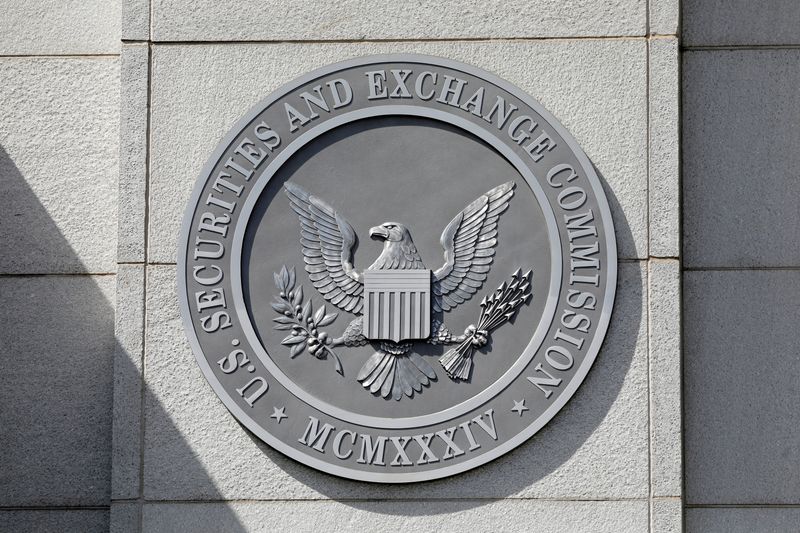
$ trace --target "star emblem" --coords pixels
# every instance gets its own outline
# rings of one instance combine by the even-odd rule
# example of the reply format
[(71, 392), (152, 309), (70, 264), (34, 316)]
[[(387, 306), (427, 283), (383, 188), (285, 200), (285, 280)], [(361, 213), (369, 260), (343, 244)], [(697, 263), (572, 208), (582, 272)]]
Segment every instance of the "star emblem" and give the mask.
[(521, 418), (523, 412), (529, 410), (529, 408), (525, 406), (525, 401), (524, 399), (520, 401), (514, 401), (514, 407), (510, 410), (513, 412), (517, 412)]
[(278, 424), (280, 424), (281, 420), (284, 418), (288, 418), (288, 415), (285, 414), (285, 407), (279, 407), (281, 408), (273, 407), (273, 414), (269, 417), (276, 419)]

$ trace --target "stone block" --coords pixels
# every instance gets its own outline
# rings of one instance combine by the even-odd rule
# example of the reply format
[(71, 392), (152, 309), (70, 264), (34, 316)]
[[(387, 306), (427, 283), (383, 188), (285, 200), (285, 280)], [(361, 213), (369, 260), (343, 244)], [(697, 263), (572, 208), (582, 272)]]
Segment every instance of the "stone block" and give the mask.
[(72, 531), (86, 533), (106, 533), (109, 529), (109, 512), (105, 510), (62, 509), (60, 510), (0, 510), (0, 530), (17, 533), (60, 533)]
[(117, 276), (117, 285), (115, 323), (115, 331), (117, 342), (114, 352), (114, 378), (112, 468), (112, 499), (131, 499), (139, 497), (141, 454), (142, 374), (144, 330), (144, 265), (120, 264)]
[(309, 469), (264, 445), (240, 426), (221, 403), (203, 377), (187, 344), (178, 311), (174, 267), (148, 266), (147, 290), (146, 389), (145, 497), (150, 500), (289, 499), (316, 499), (501, 498), (505, 497), (597, 499), (646, 498), (648, 494), (648, 420), (646, 313), (646, 272), (641, 263), (621, 263), (616, 305), (608, 337), (591, 371), (576, 395), (542, 431), (516, 450), (488, 464), (456, 477), (423, 484), (388, 486), (347, 481)]
[(142, 530), (140, 524), (141, 504), (136, 502), (120, 502), (112, 501), (110, 512), (110, 524), (108, 529), (109, 533), (140, 533)]
[(685, 468), (686, 504), (794, 504), (800, 501), (800, 468), (796, 459), (800, 454), (800, 360), (800, 339), (797, 334), (797, 318), (800, 314), (800, 271), (687, 271), (683, 279), (685, 354), (684, 360)]
[(120, 134), (119, 189), (117, 241), (117, 261), (122, 262), (145, 262), (145, 225), (147, 198), (147, 172), (149, 89), (149, 52), (147, 44), (127, 45), (122, 46), (120, 65)]
[(747, 508), (709, 508), (687, 509), (686, 514), (686, 532), (691, 533), (741, 533), (764, 532), (790, 532), (797, 531), (800, 520), (800, 508), (769, 508), (749, 507)]
[(477, 500), (443, 501), (431, 500), (396, 501), (338, 502), (330, 501), (182, 504), (155, 503), (145, 505), (143, 516), (144, 530), (149, 532), (198, 533), (225, 531), (233, 533), (282, 531), (303, 532), (319, 532), (322, 523), (324, 530), (343, 532), (360, 532), (368, 530), (378, 530), (384, 533), (405, 533), (409, 531), (433, 533), (469, 530), (502, 533), (520, 532), (541, 533), (556, 531), (590, 531), (594, 533), (636, 533), (647, 530), (647, 501), (600, 501)]
[(680, 0), (649, 0), (648, 4), (649, 10), (649, 33), (653, 35), (676, 35), (679, 29), (680, 9)]
[(649, 255), (657, 257), (677, 257), (680, 253), (680, 218), (679, 173), (680, 168), (679, 105), (678, 45), (677, 38), (654, 38), (649, 41), (649, 101), (649, 225)]
[(3, 15), (0, 21), (0, 55), (50, 55), (115, 54), (119, 52), (120, 28), (120, 0), (47, 0), (32, 2), (21, 2), (10, 0), (4, 0), (0, 6)]
[(5, 361), (3, 368), (3, 385), (0, 389), (0, 437), (0, 506), (107, 506), (110, 490), (113, 334), (114, 299), (114, 276), (47, 276), (25, 277), (0, 277), (0, 291), (6, 303), (0, 309), (0, 320), (4, 325), (0, 346), (0, 360)]
[(689, 46), (762, 45), (783, 45), (800, 44), (800, 36), (797, 31), (800, 21), (800, 4), (794, 0), (771, 0), (756, 2), (745, 0), (684, 0), (682, 8), (683, 12), (683, 44)]
[(650, 513), (651, 522), (650, 533), (681, 533), (683, 530), (683, 520), (682, 503), (679, 498), (672, 499), (652, 499)]
[(655, 496), (678, 496), (682, 495), (683, 474), (682, 470), (681, 407), (681, 319), (680, 266), (678, 260), (650, 260), (649, 265), (649, 315), (651, 450), (651, 494)]
[(682, 148), (683, 170), (683, 240), (684, 264), (689, 267), (776, 267), (800, 265), (800, 233), (797, 229), (797, 215), (800, 211), (800, 189), (797, 185), (800, 165), (800, 127), (800, 109), (796, 88), (800, 82), (800, 70), (795, 68), (800, 59), (800, 49), (774, 50), (688, 51), (683, 56), (683, 135)]
[(530, 41), (405, 43), (399, 48), (396, 43), (257, 44), (182, 46), (155, 46), (153, 52), (153, 93), (152, 98), (149, 233), (149, 261), (161, 263), (174, 262), (181, 219), (190, 193), (203, 165), (226, 132), (254, 104), (287, 81), (336, 59), (379, 53), (414, 52), (448, 57), (491, 70), (530, 93), (558, 118), (576, 138), (604, 178), (617, 232), (619, 255), (623, 258), (647, 258), (647, 160), (646, 43), (642, 40), (565, 41)]
[(164, 0), (153, 0), (153, 39), (163, 41), (259, 41), (368, 40), (490, 38), (627, 36), (644, 35), (646, 23), (645, 2), (627, 1), (610, 3), (599, 0), (579, 0), (566, 3), (553, 0), (496, 0), (484, 1), (468, 0), (451, 5), (426, 2), (382, 2), (378, 0), (347, 0), (336, 2), (305, 0), (265, 5), (257, 0), (194, 0), (191, 10), (181, 3)]
[(117, 58), (0, 58), (0, 173), (3, 185), (0, 189), (0, 202), (6, 207), (0, 215), (0, 241), (6, 243), (6, 250), (0, 257), (0, 273), (49, 273), (76, 272), (109, 273), (116, 269), (116, 217), (118, 162), (119, 65)]
[(150, 0), (121, 0), (121, 39), (128, 41), (147, 41), (150, 37)]

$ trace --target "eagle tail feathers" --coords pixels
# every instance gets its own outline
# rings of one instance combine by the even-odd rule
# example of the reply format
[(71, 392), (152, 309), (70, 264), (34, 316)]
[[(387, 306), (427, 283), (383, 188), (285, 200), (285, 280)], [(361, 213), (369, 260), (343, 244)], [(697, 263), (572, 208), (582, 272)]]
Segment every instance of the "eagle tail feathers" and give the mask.
[(427, 387), (432, 380), (436, 380), (436, 374), (430, 364), (417, 354), (411, 351), (411, 343), (404, 343), (382, 342), (379, 350), (374, 353), (364, 364), (357, 375), (357, 380), (372, 393), (399, 401), (405, 396), (412, 398), (415, 392), (420, 394), (423, 387)]

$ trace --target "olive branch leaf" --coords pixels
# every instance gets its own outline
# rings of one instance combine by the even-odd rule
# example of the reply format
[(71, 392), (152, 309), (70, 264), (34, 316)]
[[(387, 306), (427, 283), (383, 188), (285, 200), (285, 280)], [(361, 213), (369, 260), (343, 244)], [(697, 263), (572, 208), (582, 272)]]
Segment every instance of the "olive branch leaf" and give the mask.
[(331, 340), (327, 333), (318, 329), (334, 322), (339, 314), (335, 312), (328, 314), (324, 304), (314, 312), (312, 299), (303, 304), (303, 290), (301, 285), (296, 285), (295, 268), (287, 269), (285, 264), (278, 273), (274, 273), (274, 282), (280, 293), (270, 305), (280, 316), (273, 318), (275, 330), (291, 331), (280, 343), (290, 348), (290, 357), (295, 358), (307, 349), (309, 353), (318, 359), (325, 359), (330, 355), (334, 362), (336, 372), (343, 376), (343, 367), (337, 354), (330, 348)]

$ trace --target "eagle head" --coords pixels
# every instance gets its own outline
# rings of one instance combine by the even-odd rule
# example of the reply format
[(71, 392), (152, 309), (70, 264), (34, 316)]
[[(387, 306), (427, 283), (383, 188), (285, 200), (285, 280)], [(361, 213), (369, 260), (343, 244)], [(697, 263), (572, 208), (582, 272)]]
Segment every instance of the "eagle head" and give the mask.
[(410, 232), (404, 225), (396, 222), (384, 222), (383, 224), (371, 228), (369, 232), (372, 238), (384, 241), (383, 251), (376, 261), (368, 268), (373, 269), (414, 269), (425, 268), (413, 242)]
[(372, 238), (389, 242), (412, 242), (411, 236), (409, 231), (406, 227), (399, 223), (393, 222), (386, 222), (380, 225), (370, 228), (369, 233)]

